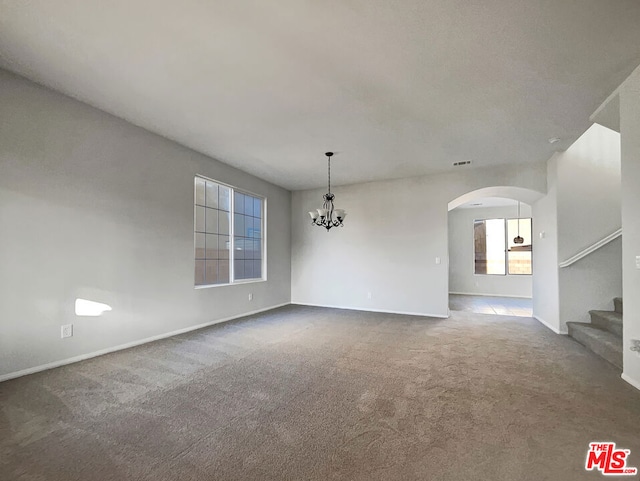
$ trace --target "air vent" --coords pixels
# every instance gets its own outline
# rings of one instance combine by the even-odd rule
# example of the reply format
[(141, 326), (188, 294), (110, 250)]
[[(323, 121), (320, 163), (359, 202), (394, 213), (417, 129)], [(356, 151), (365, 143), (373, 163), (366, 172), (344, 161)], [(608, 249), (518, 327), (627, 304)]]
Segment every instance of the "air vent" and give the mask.
[(470, 160), (466, 160), (464, 161), (454, 162), (453, 165), (455, 167), (463, 166), (465, 165), (469, 165), (473, 162)]

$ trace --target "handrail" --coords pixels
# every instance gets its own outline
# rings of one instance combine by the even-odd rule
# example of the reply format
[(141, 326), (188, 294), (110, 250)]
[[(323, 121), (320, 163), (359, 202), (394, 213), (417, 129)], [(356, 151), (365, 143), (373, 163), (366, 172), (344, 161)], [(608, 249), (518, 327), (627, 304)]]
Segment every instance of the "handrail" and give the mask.
[(619, 229), (600, 240), (571, 257), (563, 262), (559, 263), (559, 267), (563, 268), (569, 266), (614, 240), (622, 235), (622, 228)]

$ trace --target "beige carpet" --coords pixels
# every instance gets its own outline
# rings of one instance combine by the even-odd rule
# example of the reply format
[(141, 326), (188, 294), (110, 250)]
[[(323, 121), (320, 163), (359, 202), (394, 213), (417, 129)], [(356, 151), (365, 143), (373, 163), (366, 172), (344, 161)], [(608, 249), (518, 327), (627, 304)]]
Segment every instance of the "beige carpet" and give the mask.
[(204, 480), (570, 480), (603, 479), (601, 474), (583, 470), (589, 441), (615, 441), (618, 446), (631, 449), (629, 465), (640, 467), (640, 393), (621, 380), (617, 370), (567, 337), (555, 335), (532, 319), (455, 312), (449, 320), (292, 306), (0, 384), (0, 477), (1, 481)]

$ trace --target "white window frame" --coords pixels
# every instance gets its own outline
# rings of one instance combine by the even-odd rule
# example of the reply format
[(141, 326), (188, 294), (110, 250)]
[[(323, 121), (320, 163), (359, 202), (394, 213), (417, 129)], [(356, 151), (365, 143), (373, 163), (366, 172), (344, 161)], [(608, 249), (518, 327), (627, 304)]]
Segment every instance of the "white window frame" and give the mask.
[[(216, 284), (196, 284), (194, 279), (194, 289), (202, 289), (263, 282), (267, 282), (267, 223), (266, 219), (267, 211), (267, 198), (259, 194), (254, 193), (245, 189), (241, 189), (227, 183), (198, 174), (194, 176), (193, 191), (193, 206), (194, 210), (193, 227), (194, 236), (193, 247), (193, 251), (194, 269), (195, 269), (196, 253), (196, 232), (195, 228), (196, 224), (196, 208), (199, 204), (196, 203), (196, 183), (198, 179), (224, 186), (230, 189), (230, 204), (229, 239), (230, 244), (229, 255), (229, 282)], [(235, 250), (235, 192), (261, 199), (261, 277), (248, 279), (235, 279), (235, 258), (234, 254)]]

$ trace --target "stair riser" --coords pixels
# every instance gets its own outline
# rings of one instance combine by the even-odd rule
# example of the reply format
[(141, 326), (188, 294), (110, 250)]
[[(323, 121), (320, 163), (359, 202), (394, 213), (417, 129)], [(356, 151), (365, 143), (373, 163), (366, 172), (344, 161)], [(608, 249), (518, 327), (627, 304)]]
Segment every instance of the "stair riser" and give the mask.
[(607, 319), (595, 314), (591, 314), (591, 323), (600, 327), (614, 334), (619, 337), (622, 337), (622, 332), (623, 328), (621, 323), (616, 323), (612, 322)]
[(569, 330), (569, 336), (573, 337), (578, 342), (618, 368), (622, 370), (622, 353), (607, 345), (597, 342), (597, 340), (585, 335), (578, 330), (573, 329), (570, 325)]
[(614, 308), (615, 312), (617, 312), (621, 314), (623, 313), (623, 303), (622, 298), (614, 298)]

